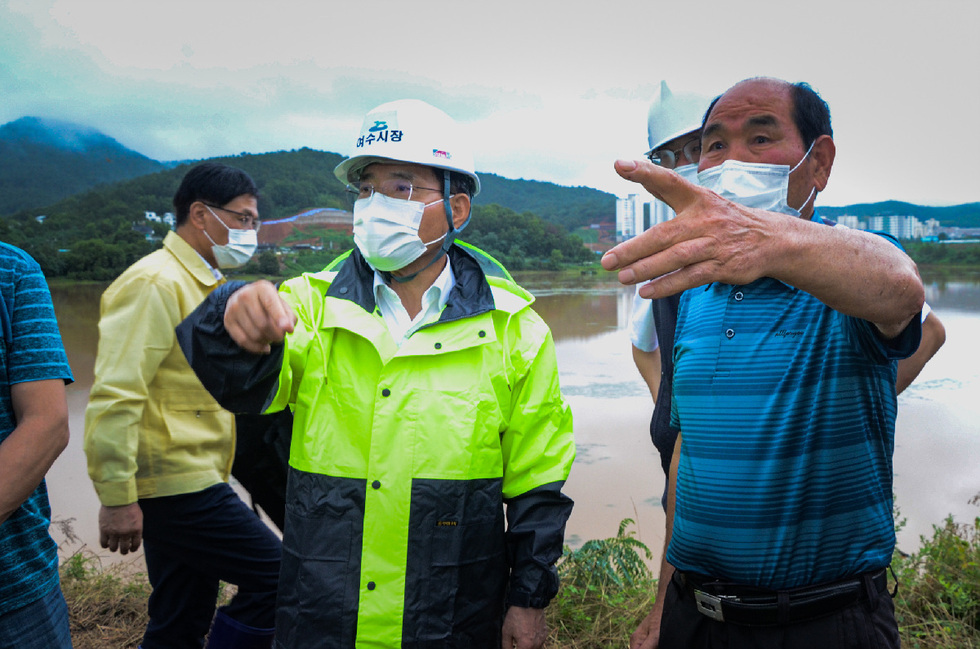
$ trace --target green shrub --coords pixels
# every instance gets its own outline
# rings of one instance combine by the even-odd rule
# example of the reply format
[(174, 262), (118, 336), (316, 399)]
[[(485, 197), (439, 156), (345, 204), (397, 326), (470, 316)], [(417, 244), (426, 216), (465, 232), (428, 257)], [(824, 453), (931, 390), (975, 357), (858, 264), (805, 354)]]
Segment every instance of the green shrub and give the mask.
[(958, 524), (949, 515), (941, 526), (934, 526), (932, 539), (921, 538), (922, 547), (914, 554), (904, 556), (897, 554), (892, 561), (898, 579), (899, 587), (895, 602), (896, 612), (903, 639), (903, 645), (912, 649), (924, 649), (936, 647), (980, 648), (980, 516), (969, 524)]
[(564, 555), (558, 564), (558, 570), (563, 584), (579, 587), (594, 586), (602, 588), (611, 587), (638, 586), (648, 584), (652, 578), (651, 572), (644, 561), (652, 560), (652, 553), (642, 542), (635, 538), (633, 531), (626, 532), (628, 527), (635, 524), (633, 519), (628, 518), (621, 521), (617, 535), (611, 538), (587, 541), (579, 550), (572, 550), (566, 546)]
[(615, 537), (588, 541), (578, 551), (567, 547), (557, 567), (561, 578), (561, 589), (548, 610), (550, 634), (549, 647), (560, 647), (569, 649), (618, 648), (626, 646), (629, 637), (649, 611), (657, 585), (644, 561), (653, 559), (650, 550), (627, 529), (635, 521), (624, 518)]

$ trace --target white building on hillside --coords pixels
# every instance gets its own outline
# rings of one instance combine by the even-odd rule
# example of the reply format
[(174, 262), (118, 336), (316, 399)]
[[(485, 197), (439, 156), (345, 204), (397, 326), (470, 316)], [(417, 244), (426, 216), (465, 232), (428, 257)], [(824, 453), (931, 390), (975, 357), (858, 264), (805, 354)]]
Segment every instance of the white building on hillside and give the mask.
[(860, 217), (849, 215), (842, 215), (834, 220), (838, 223), (853, 229), (865, 229), (865, 223), (858, 218)]
[(665, 203), (659, 200), (655, 200), (650, 203), (650, 226), (660, 224), (672, 219), (675, 215), (674, 211)]
[(938, 228), (938, 222), (932, 219), (923, 224), (917, 217), (910, 215), (889, 215), (885, 216), (868, 216), (867, 230), (887, 233), (899, 239), (919, 239), (925, 236), (934, 236)]
[(616, 208), (616, 233), (617, 241), (622, 241), (630, 239), (643, 231), (644, 202), (636, 194), (631, 194), (624, 198), (617, 199)]

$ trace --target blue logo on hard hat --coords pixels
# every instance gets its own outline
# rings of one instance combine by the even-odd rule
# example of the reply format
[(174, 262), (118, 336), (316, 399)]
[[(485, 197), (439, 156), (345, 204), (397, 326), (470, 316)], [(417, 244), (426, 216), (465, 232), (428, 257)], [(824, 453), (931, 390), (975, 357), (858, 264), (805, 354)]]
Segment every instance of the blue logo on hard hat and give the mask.
[(369, 135), (359, 137), (356, 143), (356, 148), (362, 148), (370, 145), (376, 142), (398, 142), (402, 141), (403, 131), (395, 129), (388, 131), (387, 123), (383, 121), (376, 121), (375, 126), (368, 129)]

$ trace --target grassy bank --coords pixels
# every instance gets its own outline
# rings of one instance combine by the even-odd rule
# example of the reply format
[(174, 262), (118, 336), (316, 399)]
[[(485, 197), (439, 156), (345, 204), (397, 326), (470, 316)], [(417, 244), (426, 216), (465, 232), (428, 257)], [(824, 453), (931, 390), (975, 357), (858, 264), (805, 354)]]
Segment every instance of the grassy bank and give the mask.
[[(559, 566), (562, 577), (562, 589), (548, 610), (549, 649), (621, 649), (627, 645), (629, 637), (649, 609), (657, 585), (645, 564), (650, 552), (630, 531), (631, 521), (625, 519), (615, 537), (591, 541), (574, 551), (568, 548)], [(970, 524), (958, 524), (950, 518), (934, 528), (932, 538), (922, 538), (922, 547), (911, 556), (896, 552), (892, 565), (899, 585), (895, 601), (903, 648), (912, 649), (980, 649), (980, 516)], [(103, 569), (95, 557), (77, 552), (62, 563), (62, 587), (69, 605), (75, 649), (114, 649), (137, 646), (146, 622), (146, 599), (150, 590), (144, 574), (132, 572), (132, 566), (121, 562)], [(972, 503), (980, 504), (980, 495)]]

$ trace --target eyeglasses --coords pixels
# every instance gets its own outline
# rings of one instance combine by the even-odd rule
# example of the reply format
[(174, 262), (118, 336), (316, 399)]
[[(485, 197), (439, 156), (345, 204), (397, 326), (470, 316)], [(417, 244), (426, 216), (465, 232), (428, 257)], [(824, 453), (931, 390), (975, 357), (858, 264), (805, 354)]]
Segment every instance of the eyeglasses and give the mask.
[(206, 203), (202, 202), (202, 203), (210, 208), (220, 210), (234, 215), (239, 223), (247, 229), (254, 229), (257, 233), (261, 226), (260, 218), (252, 214), (240, 212), (223, 207)]
[(649, 160), (659, 166), (669, 169), (674, 169), (682, 153), (692, 163), (698, 162), (701, 154), (701, 142), (699, 137), (691, 139), (687, 142), (679, 149), (673, 150), (664, 148), (651, 151), (648, 155)]
[(391, 178), (378, 183), (356, 181), (347, 185), (346, 191), (351, 204), (358, 200), (370, 198), (376, 191), (391, 198), (410, 201), (415, 191), (420, 190), (439, 192), (443, 191), (439, 189), (415, 186), (409, 181), (403, 179)]

